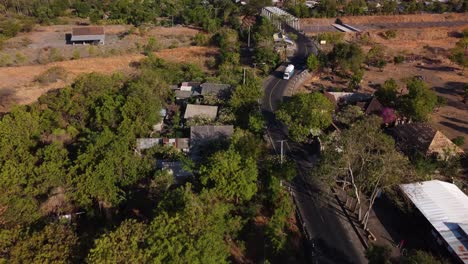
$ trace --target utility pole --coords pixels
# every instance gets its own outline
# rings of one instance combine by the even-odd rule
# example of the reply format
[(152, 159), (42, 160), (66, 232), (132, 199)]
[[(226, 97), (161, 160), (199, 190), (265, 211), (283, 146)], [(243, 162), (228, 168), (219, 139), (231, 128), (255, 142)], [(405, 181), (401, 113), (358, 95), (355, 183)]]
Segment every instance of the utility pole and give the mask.
[(245, 86), (246, 82), (246, 70), (247, 69), (243, 68), (243, 83)]
[(285, 140), (279, 140), (278, 142), (282, 143), (281, 144), (280, 160), (280, 163), (283, 164), (284, 157), (284, 153), (283, 149), (284, 151), (283, 145), (284, 141), (287, 141)]
[(251, 31), (251, 27), (249, 24), (248, 35), (248, 48), (250, 48), (250, 37)]

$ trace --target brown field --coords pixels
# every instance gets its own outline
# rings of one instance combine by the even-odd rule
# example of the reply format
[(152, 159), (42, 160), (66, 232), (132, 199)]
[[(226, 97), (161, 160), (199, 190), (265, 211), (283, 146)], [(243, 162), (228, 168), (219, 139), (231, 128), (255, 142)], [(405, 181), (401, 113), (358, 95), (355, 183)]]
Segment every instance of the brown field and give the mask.
[[(465, 144), (463, 148), (468, 152), (468, 106), (462, 102), (462, 94), (463, 84), (468, 83), (467, 72), (463, 74), (461, 68), (453, 63), (448, 58), (450, 51), (460, 39), (453, 33), (460, 32), (468, 27), (464, 26), (456, 27), (414, 28), (396, 29), (396, 38), (387, 40), (380, 34), (385, 30), (374, 30), (363, 33), (368, 39), (367, 43), (362, 44), (363, 50), (368, 51), (374, 44), (381, 44), (384, 48), (388, 64), (381, 70), (372, 67), (365, 72), (360, 91), (371, 93), (375, 92), (375, 87), (390, 78), (395, 79), (403, 88), (407, 79), (416, 76), (421, 76), (428, 85), (439, 95), (447, 99), (447, 105), (442, 107), (432, 114), (430, 122), (435, 128), (440, 130), (451, 139), (460, 136), (465, 137)], [(348, 81), (334, 76), (333, 82), (320, 78), (330, 75), (323, 73), (319, 76), (314, 76), (301, 87), (297, 91), (315, 90), (319, 87), (345, 89)], [(410, 59), (404, 63), (395, 65), (392, 61), (395, 55), (403, 55)], [(349, 41), (358, 41), (363, 38), (353, 34), (346, 34), (345, 39)], [(444, 15), (428, 15), (422, 17), (428, 21)], [(455, 14), (453, 19), (467, 16), (464, 14)], [(352, 17), (358, 22), (366, 18)], [(400, 20), (411, 20), (403, 15)]]
[[(67, 35), (75, 25), (55, 25), (53, 26), (36, 26), (32, 32), (22, 33), (15, 37), (6, 41), (4, 47), (0, 52), (0, 66), (19, 66), (39, 64), (46, 64), (55, 61), (69, 60), (77, 56), (80, 58), (97, 57), (105, 57), (132, 54), (141, 52), (148, 41), (149, 37), (154, 37), (159, 48), (163, 49), (181, 47), (187, 47), (192, 45), (194, 36), (201, 31), (193, 28), (179, 26), (171, 27), (149, 27), (142, 30), (126, 25), (104, 25), (106, 34), (105, 45), (100, 46), (78, 45), (66, 44)], [(49, 55), (54, 51), (54, 56)]]
[[(0, 112), (6, 112), (15, 104), (27, 104), (35, 101), (42, 94), (49, 90), (63, 87), (72, 82), (77, 75), (85, 73), (95, 72), (107, 74), (115, 72), (120, 72), (129, 73), (133, 70), (130, 64), (140, 60), (145, 56), (140, 54), (131, 54), (122, 56), (102, 58), (90, 58), (68, 61), (57, 62), (44, 65), (36, 65), (13, 67), (0, 67)], [(166, 49), (155, 53), (156, 56), (171, 62), (183, 62), (196, 64), (206, 69), (206, 61), (210, 60), (216, 56), (218, 52), (218, 48), (208, 47), (199, 47), (193, 46), (170, 49)], [(60, 81), (47, 85), (42, 85), (34, 81), (37, 76), (54, 66), (63, 67), (69, 75), (66, 81)]]
[[(451, 13), (449, 14), (425, 14), (403, 15), (399, 15), (391, 16), (393, 15), (375, 16), (357, 16), (339, 17), (343, 22), (355, 25), (378, 23), (386, 22), (395, 23), (431, 22), (452, 21), (468, 21), (468, 14), (464, 13)], [(329, 25), (335, 22), (336, 18), (306, 18), (300, 20), (301, 25)]]

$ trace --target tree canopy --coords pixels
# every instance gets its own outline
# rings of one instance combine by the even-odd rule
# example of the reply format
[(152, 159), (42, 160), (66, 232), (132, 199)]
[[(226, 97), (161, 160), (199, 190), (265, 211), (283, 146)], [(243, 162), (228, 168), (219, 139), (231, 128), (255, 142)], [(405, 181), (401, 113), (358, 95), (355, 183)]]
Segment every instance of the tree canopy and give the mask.
[(215, 153), (208, 161), (208, 164), (201, 167), (200, 172), (202, 176), (201, 181), (206, 187), (213, 188), (215, 194), (228, 201), (246, 201), (250, 200), (257, 191), (257, 184), (256, 184), (258, 173), (255, 161), (251, 158), (243, 159), (239, 153), (232, 149)]
[(334, 108), (333, 104), (321, 93), (311, 93), (309, 94), (299, 94), (295, 95), (289, 100), (283, 103), (278, 111), (276, 112), (277, 118), (287, 125), (289, 132), (289, 136), (294, 140), (300, 142), (305, 141), (311, 133), (311, 130), (320, 130), (329, 126), (332, 121), (332, 115)]
[(330, 182), (333, 186), (338, 183), (344, 189), (350, 188), (353, 192), (354, 196), (357, 200), (359, 220), (362, 220), (366, 226), (369, 215), (370, 208), (362, 219), (361, 209), (364, 199), (367, 199), (371, 208), (379, 191), (411, 179), (412, 175), (409, 166), (409, 160), (395, 149), (395, 144), (392, 138), (381, 131), (380, 127), (381, 119), (376, 116), (370, 116), (355, 123), (348, 129), (343, 131), (336, 140), (330, 142), (322, 156), (317, 168), (312, 173), (314, 177), (319, 177)]
[(414, 78), (407, 82), (408, 94), (401, 97), (401, 107), (403, 112), (409, 117), (416, 121), (425, 121), (429, 119), (429, 116), (433, 111), (437, 105), (438, 101), (437, 96), (434, 91), (430, 90), (426, 83), (416, 78)]

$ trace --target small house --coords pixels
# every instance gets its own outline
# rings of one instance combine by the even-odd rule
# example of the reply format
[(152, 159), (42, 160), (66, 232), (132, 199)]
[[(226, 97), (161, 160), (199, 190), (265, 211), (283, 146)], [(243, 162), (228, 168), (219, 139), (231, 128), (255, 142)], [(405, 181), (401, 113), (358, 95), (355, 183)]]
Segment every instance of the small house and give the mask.
[(162, 170), (166, 170), (169, 174), (173, 175), (174, 179), (174, 180), (177, 184), (181, 184), (188, 180), (189, 178), (193, 176), (192, 172), (189, 171), (184, 168), (184, 164), (180, 161), (160, 161), (158, 165)]
[(158, 145), (171, 146), (179, 150), (184, 152), (188, 152), (189, 150), (189, 142), (190, 142), (189, 138), (138, 138), (136, 142), (136, 149), (139, 150), (143, 150), (151, 148)]
[(216, 141), (222, 140), (220, 141), (226, 140), (231, 137), (234, 132), (234, 127), (231, 125), (222, 125), (218, 126), (210, 125), (203, 126), (194, 126), (190, 127), (190, 152), (193, 159), (197, 159), (203, 147), (207, 146), (211, 142)]
[(105, 43), (105, 36), (104, 27), (95, 26), (93, 27), (89, 26), (91, 27), (80, 27), (72, 28), (72, 32), (70, 42), (73, 44), (85, 44), (104, 45)]
[(187, 104), (185, 112), (184, 117), (187, 120), (196, 117), (204, 117), (208, 118), (212, 120), (216, 119), (218, 110), (218, 106), (201, 105)]
[(400, 150), (408, 154), (412, 154), (416, 152), (419, 152), (426, 156), (434, 155), (440, 158), (444, 158), (446, 157), (464, 153), (462, 149), (457, 146), (441, 132), (436, 130), (429, 125), (424, 123), (409, 123), (398, 125), (391, 131)]
[(200, 85), (199, 91), (202, 96), (213, 96), (222, 97), (224, 93), (228, 92), (231, 87), (229, 84), (206, 83), (205, 83), (204, 83)]

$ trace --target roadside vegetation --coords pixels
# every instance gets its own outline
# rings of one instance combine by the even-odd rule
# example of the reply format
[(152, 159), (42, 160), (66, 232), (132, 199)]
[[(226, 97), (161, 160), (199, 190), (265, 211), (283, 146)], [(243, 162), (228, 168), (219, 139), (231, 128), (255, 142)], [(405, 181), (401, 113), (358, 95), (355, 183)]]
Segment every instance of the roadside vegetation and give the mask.
[(335, 17), (339, 15), (347, 16), (370, 15), (381, 15), (404, 14), (413, 14), (421, 12), (443, 13), (446, 12), (458, 12), (462, 13), (468, 11), (468, 4), (462, 1), (450, 1), (445, 3), (439, 2), (433, 2), (426, 4), (414, 0), (400, 3), (390, 0), (386, 0), (378, 3), (355, 0), (344, 2), (343, 1), (329, 0), (322, 1), (314, 6), (307, 6), (305, 0), (294, 1), (292, 0), (288, 0), (285, 5), (292, 14), (300, 18), (306, 18), (313, 17), (317, 18), (324, 17)]

